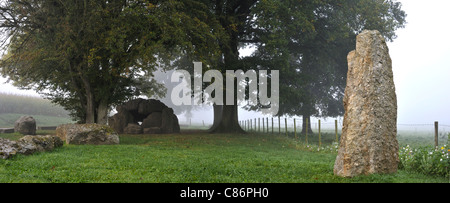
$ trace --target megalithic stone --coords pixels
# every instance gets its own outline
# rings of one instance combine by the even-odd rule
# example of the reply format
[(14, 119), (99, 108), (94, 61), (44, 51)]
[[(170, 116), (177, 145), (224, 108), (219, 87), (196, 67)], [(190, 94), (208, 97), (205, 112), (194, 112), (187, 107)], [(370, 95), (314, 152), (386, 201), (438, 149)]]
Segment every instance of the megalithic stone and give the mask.
[(378, 31), (372, 31), (366, 30), (357, 36), (356, 49), (348, 54), (348, 66), (347, 85), (345, 90), (344, 103), (345, 113), (341, 139), (337, 156), (334, 167), (334, 174), (343, 177), (352, 177), (360, 175), (365, 175), (377, 173), (396, 173), (399, 160), (398, 155), (399, 145), (396, 137), (397, 131), (397, 102), (392, 67), (392, 62), (389, 54), (389, 50), (383, 37)]

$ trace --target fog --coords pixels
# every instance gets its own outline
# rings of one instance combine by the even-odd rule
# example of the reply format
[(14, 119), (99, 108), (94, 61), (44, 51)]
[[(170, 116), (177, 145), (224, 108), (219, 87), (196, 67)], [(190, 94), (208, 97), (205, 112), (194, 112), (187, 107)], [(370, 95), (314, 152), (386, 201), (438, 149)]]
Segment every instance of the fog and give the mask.
[[(436, 120), (442, 125), (446, 125), (450, 126), (450, 47), (450, 41), (449, 37), (450, 31), (447, 20), (450, 19), (450, 14), (447, 10), (450, 6), (450, 1), (444, 0), (431, 0), (427, 1), (415, 0), (401, 0), (403, 5), (403, 9), (407, 14), (407, 23), (406, 28), (397, 31), (398, 38), (392, 43), (388, 43), (393, 64), (394, 78), (398, 102), (398, 121), (399, 127), (404, 126), (411, 126), (416, 129), (429, 128), (433, 129), (432, 125)], [(202, 125), (204, 121), (206, 125), (212, 124), (213, 119), (212, 106), (204, 106), (193, 111), (192, 118), (187, 120), (185, 113), (178, 115), (181, 124), (186, 124), (190, 122)], [(6, 79), (0, 77), (0, 92), (12, 93), (16, 94), (40, 96), (36, 93), (29, 90), (19, 90), (10, 84), (5, 84)], [(245, 120), (264, 116), (257, 112), (250, 112), (240, 109), (238, 116), (240, 120)], [(241, 54), (246, 55), (251, 54), (251, 49), (241, 50)], [(313, 119), (313, 123), (317, 119)]]
[(403, 8), (408, 15), (406, 28), (402, 29), (397, 32), (398, 37), (393, 43), (389, 43), (391, 57), (393, 62), (394, 79), (398, 101), (398, 124), (430, 124), (437, 120), (441, 124), (450, 125), (450, 105), (449, 107), (450, 95), (449, 83), (450, 75), (450, 38), (449, 40), (450, 29), (447, 25), (450, 18), (450, 14), (447, 9), (450, 7), (450, 1), (442, 0), (432, 0), (428, 1), (414, 0), (402, 0)]

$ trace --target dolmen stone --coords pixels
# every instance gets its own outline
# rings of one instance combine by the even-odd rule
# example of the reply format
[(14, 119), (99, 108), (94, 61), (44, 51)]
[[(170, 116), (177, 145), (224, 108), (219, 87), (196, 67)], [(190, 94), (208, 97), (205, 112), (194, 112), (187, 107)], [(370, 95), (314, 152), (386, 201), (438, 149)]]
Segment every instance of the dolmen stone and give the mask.
[(63, 141), (58, 137), (54, 135), (42, 135), (34, 136), (28, 135), (19, 139), (19, 143), (23, 146), (22, 147), (21, 153), (26, 154), (31, 154), (36, 152), (40, 152), (51, 151), (56, 148), (59, 147), (63, 146)]
[(14, 131), (20, 133), (24, 135), (35, 135), (36, 133), (36, 122), (34, 118), (30, 116), (22, 116), (15, 122)]
[(57, 127), (56, 131), (56, 135), (66, 142), (66, 144), (83, 145), (114, 145), (120, 143), (118, 134), (110, 127), (106, 125), (96, 124), (65, 124)]
[(177, 116), (174, 114), (173, 110), (160, 101), (153, 99), (145, 100), (147, 99), (138, 98), (140, 99), (131, 100), (122, 105), (116, 107), (117, 113), (108, 119), (108, 125), (118, 133), (133, 134), (161, 134), (178, 133), (180, 132), (180, 128)]
[(12, 141), (4, 138), (0, 138), (0, 158), (5, 159), (10, 158), (17, 154), (21, 154), (28, 155), (38, 152), (42, 152), (51, 151), (59, 147), (63, 146), (63, 141), (58, 137), (54, 135), (28, 135), (21, 138), (17, 141)]
[(133, 123), (129, 123), (124, 129), (124, 133), (127, 134), (142, 134), (143, 132), (143, 128), (138, 124)]
[(397, 171), (399, 159), (398, 154), (398, 142), (396, 137), (397, 131), (397, 102), (394, 82), (393, 77), (392, 64), (387, 45), (382, 35), (377, 31), (368, 31), (366, 30), (357, 36), (356, 49), (348, 54), (348, 68), (347, 83), (345, 91), (344, 102), (345, 113), (344, 117), (342, 133), (338, 153), (334, 167), (334, 174), (338, 176), (349, 177), (379, 173), (383, 174), (388, 173), (394, 173)]
[(5, 134), (14, 133), (14, 128), (0, 128), (0, 133)]
[(162, 118), (161, 123), (161, 129), (162, 133), (178, 133), (180, 132), (180, 128), (178, 120), (176, 116), (171, 108), (166, 108), (164, 109), (163, 109), (161, 117)]

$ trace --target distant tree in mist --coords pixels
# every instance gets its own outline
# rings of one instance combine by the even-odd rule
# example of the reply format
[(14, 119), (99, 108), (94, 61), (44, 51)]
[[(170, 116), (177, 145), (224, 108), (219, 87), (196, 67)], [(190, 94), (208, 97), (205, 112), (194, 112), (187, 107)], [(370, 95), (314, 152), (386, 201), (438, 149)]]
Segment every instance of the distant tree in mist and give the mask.
[(10, 94), (0, 93), (0, 114), (12, 114), (35, 115), (41, 115), (63, 117), (68, 117), (69, 113), (60, 106), (53, 104), (49, 101), (41, 98), (28, 96)]

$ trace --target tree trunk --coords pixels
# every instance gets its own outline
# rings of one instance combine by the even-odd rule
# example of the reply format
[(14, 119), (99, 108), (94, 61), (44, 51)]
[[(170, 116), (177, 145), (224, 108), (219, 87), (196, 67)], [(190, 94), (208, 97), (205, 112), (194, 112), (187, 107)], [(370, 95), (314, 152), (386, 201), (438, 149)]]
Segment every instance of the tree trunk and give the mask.
[[(219, 0), (216, 10), (218, 15), (222, 15), (227, 17), (220, 22), (225, 29), (230, 38), (226, 43), (221, 45), (221, 48), (223, 55), (222, 73), (225, 75), (226, 70), (234, 70), (239, 69), (239, 53), (238, 49), (239, 45), (239, 37), (240, 31), (243, 31), (244, 26), (236, 27), (236, 21), (245, 22), (245, 17), (250, 13), (238, 13), (248, 11), (244, 9), (239, 9), (240, 6), (234, 7), (231, 6), (226, 9), (225, 14), (222, 8), (223, 2)], [(224, 86), (224, 104), (222, 107), (222, 112), (219, 120), (213, 122), (218, 122), (218, 124), (210, 129), (210, 133), (246, 133), (239, 124), (238, 116), (238, 112), (237, 97), (236, 95), (237, 91), (235, 87), (237, 87), (235, 78), (233, 86), (234, 90), (233, 98), (234, 102), (233, 105), (227, 105), (225, 101), (226, 101), (227, 94), (226, 83)]]
[(224, 104), (223, 109), (221, 114), (219, 123), (215, 126), (212, 127), (209, 132), (212, 133), (245, 133), (245, 132), (240, 126), (238, 120), (238, 106), (236, 105), (225, 105)]
[(91, 86), (89, 82), (86, 77), (81, 76), (81, 79), (83, 83), (84, 89), (85, 87), (86, 101), (86, 116), (85, 123), (95, 123), (95, 102), (93, 93), (91, 89)]
[[(313, 134), (313, 132), (311, 128), (311, 122), (310, 115), (303, 115), (302, 128), (301, 134), (305, 134), (306, 132), (306, 127), (308, 128), (308, 134)], [(308, 120), (308, 126), (306, 126), (306, 119)]]
[[(211, 133), (245, 133), (245, 132), (241, 127), (239, 124), (238, 115), (238, 107), (237, 103), (236, 90), (234, 95), (234, 105), (222, 105), (221, 108), (222, 109), (220, 115), (216, 115), (216, 111), (219, 112), (219, 107), (215, 107), (218, 109), (215, 109), (214, 114), (215, 112), (214, 119), (214, 124), (209, 131)], [(226, 96), (226, 91), (225, 94)]]
[(99, 104), (97, 108), (97, 117), (96, 115), (97, 120), (96, 123), (101, 124), (107, 124), (107, 118), (109, 110), (108, 104), (107, 103), (107, 99), (102, 99)]
[(207, 131), (212, 132), (212, 130), (218, 127), (222, 118), (223, 105), (219, 105), (213, 104), (213, 109), (214, 117), (213, 124), (209, 129), (209, 130)]

